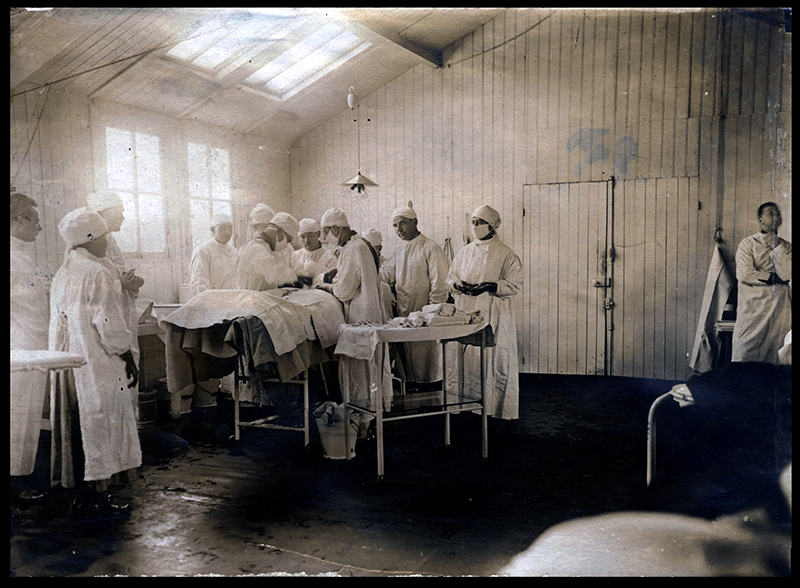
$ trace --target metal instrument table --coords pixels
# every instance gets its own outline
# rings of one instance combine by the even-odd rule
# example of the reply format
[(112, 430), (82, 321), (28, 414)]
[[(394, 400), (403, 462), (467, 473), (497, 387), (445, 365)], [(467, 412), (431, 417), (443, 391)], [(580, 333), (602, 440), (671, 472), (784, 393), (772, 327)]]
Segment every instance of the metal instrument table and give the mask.
[[(345, 387), (342, 391), (345, 408), (345, 422), (349, 423), (350, 409), (372, 415), (376, 421), (377, 463), (378, 480), (384, 477), (384, 422), (440, 415), (445, 415), (445, 446), (450, 447), (450, 414), (481, 409), (481, 435), (482, 459), (488, 458), (488, 418), (485, 402), (485, 368), (484, 355), (487, 344), (487, 332), (488, 323), (484, 320), (472, 324), (410, 327), (368, 326), (342, 325), (339, 336), (340, 340), (349, 333), (356, 336), (360, 330), (363, 335), (369, 335), (376, 343), (393, 343), (423, 341), (439, 341), (442, 346), (443, 363), (442, 402), (440, 406), (429, 407), (421, 413), (392, 415), (392, 410), (384, 414), (383, 397), (374, 398), (376, 408), (365, 407), (351, 402), (349, 388)], [(446, 385), (447, 376), (446, 347), (447, 342), (455, 342), (476, 333), (480, 334), (481, 392), (480, 400), (469, 400), (452, 404), (448, 404)], [(345, 447), (350, 447), (349, 443), (350, 427), (345, 426)], [(458, 377), (463, 379), (463, 363), (459, 362)], [(347, 460), (351, 459), (348, 451)]]

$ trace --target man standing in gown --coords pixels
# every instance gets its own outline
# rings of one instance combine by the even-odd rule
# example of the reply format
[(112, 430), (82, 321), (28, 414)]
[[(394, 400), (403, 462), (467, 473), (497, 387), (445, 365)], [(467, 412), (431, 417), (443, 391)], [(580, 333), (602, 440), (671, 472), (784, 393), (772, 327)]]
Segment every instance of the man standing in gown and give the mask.
[(238, 251), (229, 243), (233, 234), (233, 224), (229, 215), (220, 212), (212, 217), (210, 225), (212, 237), (194, 251), (190, 264), (190, 280), (191, 292), (193, 296), (203, 291), (211, 289), (236, 289), (235, 274)]
[(323, 247), (320, 241), (322, 229), (320, 225), (315, 219), (303, 218), (299, 222), (298, 236), (302, 247), (291, 254), (291, 266), (299, 278), (309, 283), (316, 277), (336, 267), (337, 259), (333, 252)]
[[(520, 292), (523, 282), (522, 264), (518, 256), (500, 240), (497, 231), (501, 221), (499, 214), (491, 207), (485, 205), (476, 208), (472, 215), (472, 228), (474, 240), (456, 253), (447, 278), (448, 285), (454, 296), (456, 308), (468, 313), (479, 311), (492, 329), (497, 346), (486, 347), (486, 398), (487, 414), (502, 419), (517, 419), (519, 400), (519, 370), (517, 350), (517, 336), (512, 297)], [(480, 362), (479, 347), (458, 344), (448, 346), (448, 398), (457, 387), (458, 352), (462, 354), (464, 369), (463, 395), (472, 399), (480, 397)]]
[[(10, 199), (10, 271), (11, 275), (10, 312), (11, 329), (10, 346), (12, 350), (47, 350), (48, 344), (50, 270), (47, 265), (39, 266), (36, 262), (34, 243), (42, 228), (39, 222), (39, 214), (36, 200), (24, 194), (12, 193)], [(45, 494), (29, 486), (24, 477), (33, 474), (38, 448), (42, 418), (47, 386), (47, 372), (42, 370), (11, 372), (10, 457), (11, 497), (25, 502), (43, 499)]]
[(58, 383), (51, 399), (52, 450), (51, 455), (51, 485), (75, 490), (73, 513), (80, 518), (108, 517), (128, 510), (127, 505), (115, 504), (108, 493), (109, 486), (132, 479), (142, 460), (137, 421), (129, 390), (138, 384), (138, 370), (131, 351), (131, 334), (127, 327), (122, 295), (108, 266), (101, 261), (106, 253), (108, 228), (102, 216), (87, 208), (79, 208), (65, 215), (59, 223), (59, 232), (68, 246), (68, 257), (53, 279), (50, 312), (49, 349), (79, 354), (87, 359), (87, 365), (58, 374)]
[(739, 244), (736, 255), (736, 271), (738, 283), (737, 315), (732, 338), (732, 362), (762, 362), (780, 364), (778, 352), (792, 326), (791, 296), (792, 256), (791, 243), (778, 236), (778, 230), (782, 223), (781, 212), (774, 202), (766, 202), (758, 208), (759, 232), (745, 238)]
[[(418, 220), (416, 212), (410, 208), (398, 208), (392, 214), (391, 223), (401, 241), (394, 255), (380, 268), (381, 279), (394, 288), (396, 295), (396, 316), (406, 317), (413, 312), (419, 311), (426, 305), (446, 302), (448, 298), (446, 280), (450, 263), (441, 247), (418, 230)], [(432, 383), (442, 380), (441, 351), (439, 342), (434, 341), (398, 343), (395, 374), (401, 381), (409, 383)]]
[[(336, 273), (331, 283), (324, 283), (320, 287), (330, 292), (343, 303), (345, 324), (354, 324), (367, 322), (377, 324), (386, 322), (387, 318), (383, 304), (378, 272), (378, 256), (372, 247), (351, 227), (343, 210), (332, 207), (324, 213), (321, 220), (323, 238), (334, 247), (340, 247)], [(349, 389), (350, 401), (364, 402), (373, 409), (378, 407), (377, 400), (382, 397), (385, 409), (389, 409), (392, 395), (391, 376), (387, 343), (378, 343), (371, 360), (361, 360), (342, 355), (339, 362), (340, 385), (342, 390)]]

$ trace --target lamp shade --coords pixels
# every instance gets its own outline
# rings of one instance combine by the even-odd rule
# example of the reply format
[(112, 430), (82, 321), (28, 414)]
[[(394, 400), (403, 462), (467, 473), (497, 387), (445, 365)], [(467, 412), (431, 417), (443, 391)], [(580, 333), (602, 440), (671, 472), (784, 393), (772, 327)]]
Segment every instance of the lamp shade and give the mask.
[(379, 185), (368, 178), (364, 176), (359, 172), (358, 174), (343, 184), (351, 187), (359, 185), (364, 186), (377, 186)]

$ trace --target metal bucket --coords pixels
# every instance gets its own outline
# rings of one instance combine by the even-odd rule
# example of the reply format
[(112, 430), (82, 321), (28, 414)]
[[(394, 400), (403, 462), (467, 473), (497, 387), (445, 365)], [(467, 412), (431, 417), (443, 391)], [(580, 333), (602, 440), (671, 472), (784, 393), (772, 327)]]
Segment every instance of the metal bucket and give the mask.
[(138, 428), (143, 429), (151, 427), (155, 425), (157, 421), (157, 390), (150, 391), (140, 391), (138, 398)]

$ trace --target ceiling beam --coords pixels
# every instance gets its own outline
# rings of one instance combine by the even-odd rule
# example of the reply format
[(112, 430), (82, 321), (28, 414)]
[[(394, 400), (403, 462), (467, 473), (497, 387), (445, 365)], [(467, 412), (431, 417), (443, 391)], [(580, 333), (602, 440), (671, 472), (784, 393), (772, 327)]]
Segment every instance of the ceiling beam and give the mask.
[(419, 46), (403, 38), (386, 27), (372, 20), (363, 20), (358, 18), (356, 10), (345, 11), (340, 10), (335, 12), (339, 17), (339, 23), (358, 36), (376, 43), (379, 41), (383, 42), (387, 41), (404, 49), (415, 56), (421, 62), (431, 67), (438, 68), (442, 67), (443, 56), (441, 51), (433, 51)]

